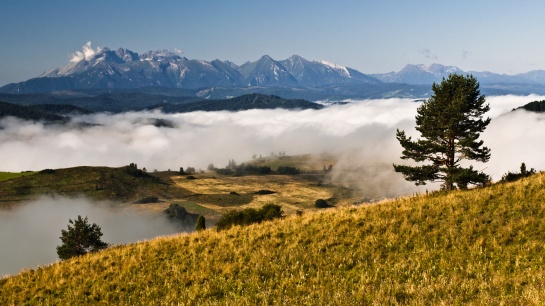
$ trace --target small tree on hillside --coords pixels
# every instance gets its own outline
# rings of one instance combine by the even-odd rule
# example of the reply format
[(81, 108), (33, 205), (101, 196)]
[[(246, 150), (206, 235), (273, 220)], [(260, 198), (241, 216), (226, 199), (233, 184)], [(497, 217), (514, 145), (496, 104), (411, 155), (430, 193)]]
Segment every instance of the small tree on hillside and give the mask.
[(490, 118), (483, 119), (483, 115), (490, 109), (489, 104), (485, 104), (485, 96), (480, 94), (479, 85), (476, 79), (472, 75), (464, 76), (452, 74), (439, 84), (434, 83), (432, 87), (434, 94), (417, 109), (416, 122), (416, 130), (420, 132), (423, 138), (412, 142), (411, 137), (407, 138), (404, 131), (397, 130), (396, 137), (403, 148), (401, 159), (411, 159), (417, 162), (431, 161), (431, 165), (414, 166), (394, 165), (395, 171), (403, 174), (406, 180), (415, 182), (416, 185), (424, 185), (426, 181), (438, 181), (443, 182), (442, 189), (447, 190), (458, 188), (465, 189), (468, 184), (482, 185), (490, 180), (489, 176), (470, 167), (465, 169), (459, 164), (462, 159), (486, 162), (490, 159), (490, 149), (482, 146), (484, 141), (477, 139), (490, 122)]
[(99, 226), (94, 223), (90, 225), (86, 216), (83, 220), (78, 214), (78, 218), (74, 221), (69, 218), (68, 230), (61, 230), (62, 237), (60, 237), (62, 244), (56, 248), (58, 256), (62, 260), (68, 259), (72, 257), (86, 254), (90, 252), (95, 252), (107, 248), (108, 244), (102, 241), (100, 237), (103, 235)]
[(196, 223), (196, 231), (201, 231), (206, 229), (205, 218), (204, 216), (200, 215), (199, 216)]

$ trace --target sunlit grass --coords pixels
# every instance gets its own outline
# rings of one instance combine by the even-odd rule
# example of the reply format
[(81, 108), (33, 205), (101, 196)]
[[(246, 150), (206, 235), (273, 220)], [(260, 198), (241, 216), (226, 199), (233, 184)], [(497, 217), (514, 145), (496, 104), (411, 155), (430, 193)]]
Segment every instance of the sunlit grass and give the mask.
[[(278, 175), (248, 176), (232, 177), (219, 175), (214, 177), (204, 176), (194, 180), (188, 180), (183, 177), (173, 178), (177, 185), (186, 190), (199, 195), (191, 198), (191, 201), (197, 202), (201, 205), (220, 211), (237, 207), (253, 207), (258, 208), (268, 203), (274, 203), (281, 204), (287, 214), (291, 214), (298, 210), (312, 210), (314, 202), (318, 199), (328, 199), (334, 197), (338, 191), (339, 187), (332, 186), (328, 187), (318, 185), (305, 179), (300, 176)], [(276, 193), (265, 195), (256, 195), (255, 193), (260, 190), (268, 190), (273, 191)], [(229, 205), (229, 199), (236, 200), (233, 205)], [(239, 195), (230, 195), (231, 192), (235, 192)]]
[(162, 238), (114, 248), (98, 253), (22, 273), (16, 276), (0, 280), (0, 305), (36, 304), (65, 305), (88, 304), (143, 305), (273, 305), (384, 305), (395, 304), (456, 305), (465, 304), (484, 305), (543, 305), (545, 301), (545, 174), (538, 174), (521, 181), (472, 190), (410, 197), (368, 205), (332, 209), (245, 227), (237, 227), (221, 232), (213, 230)]
[(24, 176), (32, 175), (36, 173), (37, 172), (20, 172), (16, 173), (12, 172), (0, 172), (0, 181), (3, 181), (19, 177)]

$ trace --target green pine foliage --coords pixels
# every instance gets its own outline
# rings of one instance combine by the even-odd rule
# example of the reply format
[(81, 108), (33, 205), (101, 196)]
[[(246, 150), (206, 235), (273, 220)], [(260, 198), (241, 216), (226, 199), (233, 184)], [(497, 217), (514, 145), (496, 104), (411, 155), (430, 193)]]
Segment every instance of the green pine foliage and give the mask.
[(464, 168), (459, 165), (462, 160), (472, 160), (486, 163), (490, 158), (490, 149), (483, 146), (483, 141), (478, 138), (490, 122), (490, 118), (483, 119), (483, 115), (491, 108), (486, 104), (485, 96), (480, 94), (479, 83), (472, 75), (464, 76), (452, 74), (439, 84), (434, 83), (432, 87), (434, 94), (417, 109), (416, 122), (416, 130), (421, 133), (422, 138), (415, 141), (405, 135), (404, 131), (397, 130), (396, 137), (403, 148), (401, 159), (411, 159), (417, 162), (428, 161), (432, 164), (418, 166), (394, 165), (395, 171), (403, 174), (406, 180), (415, 182), (416, 185), (424, 185), (428, 181), (437, 181), (442, 182), (442, 190), (452, 190), (456, 188), (466, 189), (469, 184), (480, 185), (486, 184), (490, 180), (489, 176), (470, 167)]
[(90, 252), (94, 252), (99, 251), (108, 247), (108, 244), (101, 240), (102, 233), (100, 227), (94, 223), (89, 225), (87, 216), (83, 219), (79, 214), (75, 221), (69, 219), (68, 230), (61, 230), (62, 236), (60, 237), (62, 244), (56, 248), (58, 256), (62, 261), (76, 256), (84, 255)]
[(205, 217), (201, 215), (199, 215), (199, 216), (196, 223), (196, 231), (201, 231), (206, 229), (206, 224)]

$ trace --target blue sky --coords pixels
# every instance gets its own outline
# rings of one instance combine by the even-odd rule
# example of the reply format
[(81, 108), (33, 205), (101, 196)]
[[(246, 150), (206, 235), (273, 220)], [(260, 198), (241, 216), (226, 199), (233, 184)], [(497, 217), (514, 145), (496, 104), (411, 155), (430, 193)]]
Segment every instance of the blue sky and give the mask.
[(39, 75), (49, 69), (67, 64), (71, 55), (90, 40), (94, 47), (127, 48), (139, 53), (161, 49), (180, 49), (187, 58), (209, 60), (217, 59), (233, 61), (238, 64), (248, 61), (255, 61), (265, 53), (278, 60), (297, 54), (311, 60), (326, 60), (357, 69), (364, 73), (380, 73), (399, 70), (406, 64), (425, 64), (438, 63), (457, 66), (466, 71), (489, 71), (512, 74), (545, 68), (545, 1), (430, 1), (426, 0), (404, 1), (362, 1), (340, 0), (334, 1), (278, 0), (274, 1), (246, 0), (237, 1), (201, 0), (120, 1), (2, 0), (0, 7), (0, 85), (22, 81)]

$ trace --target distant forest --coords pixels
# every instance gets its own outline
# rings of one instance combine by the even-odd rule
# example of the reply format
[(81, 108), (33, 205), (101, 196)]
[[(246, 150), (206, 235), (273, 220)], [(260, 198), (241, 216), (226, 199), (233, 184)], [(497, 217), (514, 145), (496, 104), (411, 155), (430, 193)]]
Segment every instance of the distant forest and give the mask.
[(539, 112), (545, 112), (545, 100), (541, 100), (543, 101), (534, 101), (527, 104), (521, 107), (517, 108), (518, 109), (524, 109), (528, 111)]
[(253, 109), (273, 109), (277, 108), (290, 109), (320, 109), (324, 107), (321, 105), (301, 99), (285, 99), (272, 95), (249, 94), (230, 99), (210, 100), (204, 100), (196, 102), (181, 104), (175, 104), (165, 103), (149, 107), (148, 109), (161, 108), (162, 112), (167, 113), (180, 113), (198, 111), (237, 111)]
[[(277, 108), (290, 109), (322, 109), (322, 105), (300, 99), (285, 99), (272, 95), (250, 94), (229, 99), (213, 100), (197, 100), (193, 97), (177, 97), (132, 93), (117, 93), (115, 94), (103, 94), (91, 97), (63, 98), (53, 100), (50, 96), (45, 98), (48, 103), (44, 104), (37, 103), (43, 95), (9, 95), (10, 102), (0, 102), (0, 117), (12, 116), (27, 120), (55, 122), (61, 122), (70, 121), (68, 116), (73, 115), (87, 114), (95, 112), (110, 112), (114, 113), (126, 111), (135, 111), (159, 109), (165, 113), (179, 113), (197, 111), (236, 111), (254, 109), (273, 109)], [(60, 103), (53, 103), (55, 101)]]

